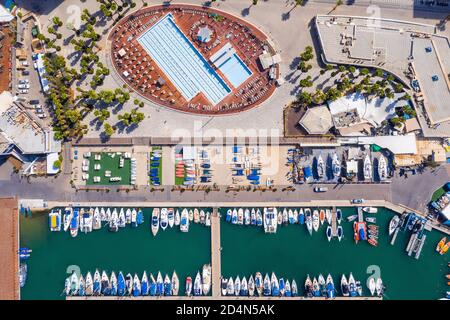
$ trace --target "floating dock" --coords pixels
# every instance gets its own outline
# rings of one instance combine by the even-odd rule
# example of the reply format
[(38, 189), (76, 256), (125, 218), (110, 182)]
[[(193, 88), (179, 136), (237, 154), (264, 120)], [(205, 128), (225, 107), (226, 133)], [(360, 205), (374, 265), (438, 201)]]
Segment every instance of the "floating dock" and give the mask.
[(248, 301), (281, 300), (285, 301), (292, 300), (306, 300), (304, 301), (313, 300), (357, 300), (361, 301), (366, 300), (382, 300), (383, 298), (378, 296), (358, 297), (337, 297), (330, 299), (323, 297), (306, 297), (302, 296), (292, 297), (274, 297), (270, 296), (256, 297), (232, 296), (219, 296), (215, 297), (211, 296), (189, 296), (191, 297), (183, 296), (140, 296), (136, 297), (130, 296), (121, 297), (113, 296), (67, 296), (65, 300), (170, 300), (177, 301), (220, 300), (227, 300), (232, 301), (241, 300)]
[(211, 264), (212, 273), (211, 277), (212, 285), (212, 296), (217, 297), (221, 295), (221, 251), (220, 228), (220, 215), (219, 211), (217, 207), (215, 207), (212, 212), (211, 219)]

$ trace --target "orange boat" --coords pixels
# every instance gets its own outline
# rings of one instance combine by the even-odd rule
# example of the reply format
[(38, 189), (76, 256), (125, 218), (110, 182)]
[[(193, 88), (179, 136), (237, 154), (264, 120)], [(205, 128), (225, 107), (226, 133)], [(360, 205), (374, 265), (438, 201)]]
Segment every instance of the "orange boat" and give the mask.
[(357, 223), (355, 220), (354, 225), (354, 239), (356, 244), (358, 243), (359, 239), (358, 230)]
[(447, 277), (445, 278), (450, 279), (450, 274), (449, 274), (445, 276)]
[(436, 250), (438, 252), (440, 252), (445, 244), (446, 242), (446, 237), (443, 237), (439, 242), (437, 245)]
[(446, 243), (441, 249), (439, 253), (442, 255), (446, 253), (448, 250), (450, 246), (450, 241)]
[(321, 224), (323, 225), (323, 224), (325, 220), (325, 210), (321, 209), (319, 215), (319, 219)]
[(368, 239), (368, 243), (372, 245), (373, 246), (377, 246), (377, 241), (373, 239)]

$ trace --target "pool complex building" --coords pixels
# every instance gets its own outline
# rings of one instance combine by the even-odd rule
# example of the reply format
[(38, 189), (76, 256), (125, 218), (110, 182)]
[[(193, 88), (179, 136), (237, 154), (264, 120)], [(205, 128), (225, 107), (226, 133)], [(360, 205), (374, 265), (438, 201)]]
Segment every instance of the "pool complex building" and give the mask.
[(190, 5), (172, 5), (166, 6), (157, 6), (144, 8), (122, 19), (113, 29), (110, 34), (112, 62), (116, 71), (128, 86), (141, 95), (155, 103), (175, 109), (194, 113), (209, 114), (220, 114), (235, 113), (258, 105), (271, 96), (275, 89), (277, 79), (273, 75), (279, 75), (279, 63), (268, 66), (259, 62), (260, 56), (275, 55), (276, 51), (263, 33), (253, 26), (236, 17), (214, 9)]

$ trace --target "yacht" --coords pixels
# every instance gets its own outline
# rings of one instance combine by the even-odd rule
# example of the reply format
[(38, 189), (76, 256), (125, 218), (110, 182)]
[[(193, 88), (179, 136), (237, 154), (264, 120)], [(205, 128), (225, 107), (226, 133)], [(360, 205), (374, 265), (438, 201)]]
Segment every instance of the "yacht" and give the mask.
[(341, 173), (341, 166), (338, 157), (336, 153), (334, 153), (332, 159), (332, 170), (334, 178), (339, 178)]
[(277, 227), (277, 209), (274, 207), (270, 208), (264, 208), (263, 214), (264, 230), (267, 233), (276, 233)]
[(371, 157), (367, 154), (364, 160), (364, 179), (367, 180), (371, 180), (372, 178), (372, 164), (370, 158)]

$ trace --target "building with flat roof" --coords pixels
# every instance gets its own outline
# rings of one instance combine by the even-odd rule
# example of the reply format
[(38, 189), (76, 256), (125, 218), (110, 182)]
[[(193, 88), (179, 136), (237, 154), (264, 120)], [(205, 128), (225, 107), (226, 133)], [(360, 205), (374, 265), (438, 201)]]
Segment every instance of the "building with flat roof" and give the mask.
[(309, 134), (326, 134), (332, 128), (333, 124), (330, 112), (326, 106), (318, 106), (320, 107), (308, 108), (306, 112), (300, 120), (299, 123)]

